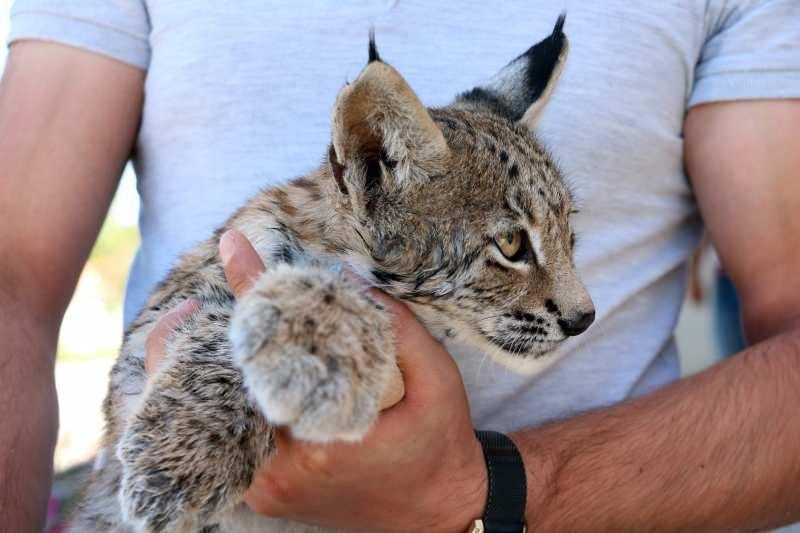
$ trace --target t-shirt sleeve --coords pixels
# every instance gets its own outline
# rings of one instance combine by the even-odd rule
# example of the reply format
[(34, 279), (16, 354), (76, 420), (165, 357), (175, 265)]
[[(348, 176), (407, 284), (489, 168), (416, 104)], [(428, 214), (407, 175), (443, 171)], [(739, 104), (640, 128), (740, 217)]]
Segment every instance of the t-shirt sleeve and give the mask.
[(800, 0), (712, 1), (708, 3), (706, 23), (707, 36), (695, 72), (695, 79), (688, 106), (715, 101), (778, 98), (800, 98)]
[(46, 40), (74, 46), (102, 54), (144, 70), (148, 67), (150, 56), (149, 36), (150, 24), (144, 0), (16, 0), (11, 9), (10, 29), (8, 43), (25, 39), (35, 39)]

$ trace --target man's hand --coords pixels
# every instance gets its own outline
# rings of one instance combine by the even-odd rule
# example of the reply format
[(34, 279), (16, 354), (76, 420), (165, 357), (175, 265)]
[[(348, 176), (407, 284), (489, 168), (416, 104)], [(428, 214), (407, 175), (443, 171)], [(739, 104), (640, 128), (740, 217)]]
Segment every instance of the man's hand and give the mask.
[[(452, 358), (415, 318), (406, 306), (374, 288), (373, 293), (393, 313), (399, 363), (403, 372), (406, 393), (400, 402), (382, 413), (374, 428), (361, 443), (312, 444), (295, 440), (285, 429), (277, 431), (277, 453), (255, 477), (244, 499), (249, 506), (261, 514), (351, 530), (388, 531), (462, 531), (483, 512), (486, 499), (486, 470), (481, 448), (474, 436), (464, 387)], [(220, 252), (229, 284), (237, 297), (241, 296), (266, 269), (255, 251), (242, 234), (230, 230), (221, 239)], [(148, 343), (147, 367), (150, 371), (163, 356), (162, 345), (170, 330), (196, 308), (197, 302), (189, 301), (164, 317), (154, 331)]]

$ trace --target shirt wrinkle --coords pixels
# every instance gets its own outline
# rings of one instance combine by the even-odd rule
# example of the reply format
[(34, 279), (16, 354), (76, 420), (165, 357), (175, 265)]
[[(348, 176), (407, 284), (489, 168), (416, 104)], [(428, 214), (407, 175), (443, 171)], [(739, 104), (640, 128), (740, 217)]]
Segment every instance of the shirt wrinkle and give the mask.
[[(130, 30), (108, 23), (89, 18), (77, 16), (53, 10), (41, 9), (26, 9), (15, 11), (11, 16), (12, 21), (16, 16), (24, 14), (42, 14), (85, 23), (124, 34), (141, 41), (147, 43), (148, 39), (147, 35), (134, 32)], [(52, 39), (57, 40), (57, 35)]]

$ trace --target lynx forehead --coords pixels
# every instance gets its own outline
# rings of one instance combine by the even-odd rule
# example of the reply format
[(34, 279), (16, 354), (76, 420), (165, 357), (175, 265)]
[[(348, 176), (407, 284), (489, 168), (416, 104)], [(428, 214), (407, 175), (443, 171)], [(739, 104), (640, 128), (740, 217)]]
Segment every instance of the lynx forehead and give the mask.
[[(287, 426), (296, 437), (310, 441), (359, 440), (371, 429), (397, 369), (388, 313), (366, 290), (330, 267), (344, 263), (382, 289), (405, 301), (434, 335), (467, 341), (518, 372), (532, 372), (542, 367), (543, 356), (564, 340), (584, 331), (594, 319), (594, 307), (573, 265), (572, 198), (558, 168), (531, 132), (562, 71), (568, 48), (561, 17), (552, 34), (515, 59), (488, 82), (461, 95), (449, 106), (427, 110), (399, 73), (381, 59), (372, 40), (367, 67), (338, 95), (332, 115), (332, 140), (325, 162), (307, 176), (255, 195), (210, 238), (185, 254), (153, 293), (126, 333), (105, 402), (106, 432), (97, 467), (73, 530), (83, 532), (129, 531), (322, 532), (319, 528), (256, 516), (240, 503), (254, 473), (275, 451), (274, 426)], [(234, 228), (246, 235), (269, 268), (236, 303), (225, 279), (218, 252), (220, 234)], [(170, 339), (162, 365), (149, 377), (143, 370), (147, 339), (158, 319), (189, 297), (203, 305)]]

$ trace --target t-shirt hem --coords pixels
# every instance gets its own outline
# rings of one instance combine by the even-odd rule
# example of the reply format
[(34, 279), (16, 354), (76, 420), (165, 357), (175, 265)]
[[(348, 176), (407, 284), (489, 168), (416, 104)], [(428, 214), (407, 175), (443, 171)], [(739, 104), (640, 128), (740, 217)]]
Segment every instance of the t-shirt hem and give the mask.
[(687, 108), (705, 103), (724, 101), (766, 99), (783, 99), (800, 98), (800, 70), (777, 70), (770, 70), (739, 72), (723, 72), (704, 76), (696, 81)]
[(7, 42), (9, 46), (16, 41), (29, 39), (50, 41), (73, 46), (104, 55), (146, 71), (150, 61), (150, 49), (147, 37), (135, 34), (112, 26), (100, 24), (94, 21), (58, 13), (40, 10), (28, 10), (12, 12), (10, 30)]

